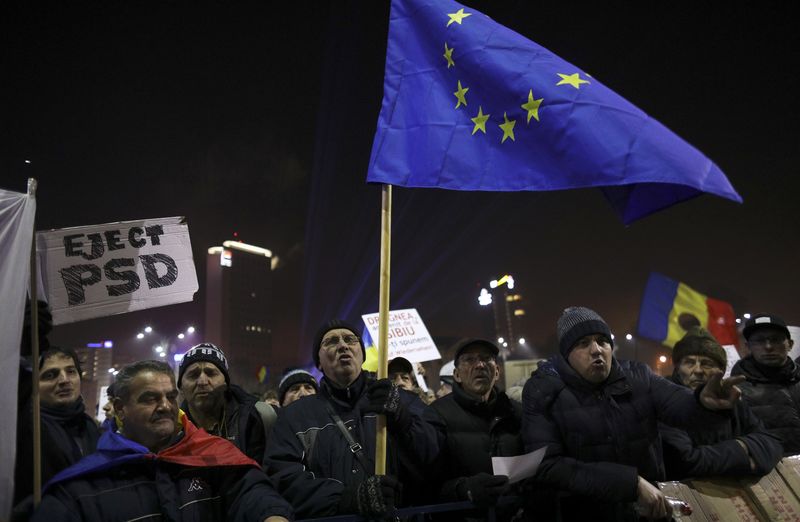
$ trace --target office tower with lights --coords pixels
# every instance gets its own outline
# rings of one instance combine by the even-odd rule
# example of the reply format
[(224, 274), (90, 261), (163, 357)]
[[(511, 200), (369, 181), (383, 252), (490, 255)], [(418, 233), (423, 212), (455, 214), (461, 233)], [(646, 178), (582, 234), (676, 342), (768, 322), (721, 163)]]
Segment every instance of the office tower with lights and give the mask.
[(489, 289), (481, 288), (478, 300), (479, 304), (486, 307), (491, 306), (493, 311), (494, 333), (501, 350), (501, 357), (505, 359), (527, 343), (521, 334), (519, 326), (521, 318), (525, 316), (525, 310), (523, 306), (522, 296), (515, 288), (515, 282), (512, 275), (504, 275), (498, 279), (490, 281)]
[(206, 289), (206, 310), (204, 340), (218, 345), (225, 353), (229, 363), (231, 381), (250, 391), (259, 389), (258, 371), (263, 366), (269, 368), (272, 357), (271, 320), (273, 255), (268, 249), (235, 241), (225, 241), (222, 246), (209, 248), (207, 258)]

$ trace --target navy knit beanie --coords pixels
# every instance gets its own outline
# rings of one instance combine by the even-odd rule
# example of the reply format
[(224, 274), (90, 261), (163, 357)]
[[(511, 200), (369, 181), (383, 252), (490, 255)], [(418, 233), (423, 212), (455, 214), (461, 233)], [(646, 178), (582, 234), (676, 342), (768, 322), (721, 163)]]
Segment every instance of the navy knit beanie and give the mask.
[(194, 363), (203, 361), (212, 363), (217, 367), (224, 376), (226, 384), (230, 384), (227, 359), (224, 354), (218, 347), (211, 343), (201, 343), (188, 350), (184, 356), (179, 367), (177, 386), (180, 390), (182, 378), (187, 368)]
[(560, 353), (567, 358), (573, 347), (582, 337), (594, 334), (602, 334), (606, 336), (613, 347), (613, 341), (611, 332), (608, 326), (601, 316), (591, 309), (584, 307), (568, 307), (557, 321), (557, 333)]

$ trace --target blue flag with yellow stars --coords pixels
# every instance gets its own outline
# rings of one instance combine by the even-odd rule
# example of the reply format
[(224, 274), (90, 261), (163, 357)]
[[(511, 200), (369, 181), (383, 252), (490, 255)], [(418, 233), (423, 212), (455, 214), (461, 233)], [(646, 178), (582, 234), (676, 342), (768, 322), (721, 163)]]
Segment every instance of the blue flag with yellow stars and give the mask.
[(701, 193), (710, 193), (738, 202), (742, 200), (721, 170), (698, 150), (581, 69), (473, 9), (449, 0), (392, 0), (383, 99), (369, 165), (367, 181), (403, 186), (486, 191), (538, 191), (600, 187), (626, 224)]

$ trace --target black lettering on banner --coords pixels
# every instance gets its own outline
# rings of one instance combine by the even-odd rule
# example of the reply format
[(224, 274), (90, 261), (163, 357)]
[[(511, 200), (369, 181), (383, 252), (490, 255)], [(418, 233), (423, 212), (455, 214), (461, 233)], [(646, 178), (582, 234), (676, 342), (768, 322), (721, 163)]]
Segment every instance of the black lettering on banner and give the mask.
[[(139, 257), (142, 262), (147, 282), (150, 289), (172, 285), (177, 279), (178, 275), (178, 269), (176, 263), (171, 257), (164, 254), (154, 254), (150, 255), (140, 255)], [(155, 265), (157, 263), (161, 263), (166, 266), (167, 272), (163, 276), (159, 277)]]
[(83, 236), (83, 234), (76, 234), (64, 236), (63, 240), (65, 251), (65, 256), (72, 257), (81, 255), (81, 248), (83, 243), (79, 241), (74, 241), (74, 240)]
[(98, 266), (91, 264), (85, 264), (81, 265), (75, 265), (59, 270), (67, 292), (69, 305), (75, 305), (85, 303), (85, 296), (84, 287), (98, 283), (101, 279), (101, 271)]
[(104, 267), (106, 278), (110, 280), (121, 281), (127, 281), (127, 283), (115, 285), (106, 285), (109, 296), (118, 296), (130, 293), (136, 291), (140, 286), (140, 279), (135, 271), (129, 270), (115, 271), (121, 267), (134, 267), (135, 263), (133, 258), (121, 258), (117, 259), (113, 259), (107, 262)]
[(102, 237), (99, 233), (87, 234), (87, 239), (91, 240), (91, 254), (87, 255), (85, 252), (81, 252), (82, 257), (87, 260), (93, 260), (98, 258), (102, 256), (104, 252), (104, 248), (103, 244)]
[(153, 225), (145, 227), (146, 234), (150, 237), (152, 245), (160, 245), (159, 235), (163, 235), (163, 227), (160, 225)]
[(146, 240), (139, 238), (145, 231), (140, 227), (132, 227), (129, 231), (128, 235), (128, 239), (132, 247), (136, 248), (140, 248), (146, 245)]
[(117, 250), (125, 248), (124, 243), (120, 242), (119, 238), (120, 234), (120, 230), (109, 230), (104, 232), (105, 237), (107, 246), (109, 251)]

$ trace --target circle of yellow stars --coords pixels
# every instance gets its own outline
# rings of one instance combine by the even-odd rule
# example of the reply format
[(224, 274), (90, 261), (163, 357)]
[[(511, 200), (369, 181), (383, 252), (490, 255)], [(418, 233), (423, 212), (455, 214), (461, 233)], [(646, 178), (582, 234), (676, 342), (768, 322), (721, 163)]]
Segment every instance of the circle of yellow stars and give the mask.
[[(545, 99), (534, 97), (533, 89), (529, 89), (527, 100), (519, 106), (526, 111), (526, 124), (529, 125), (532, 118), (540, 123), (539, 109)], [(578, 90), (585, 84), (590, 84), (591, 81), (581, 78), (579, 71), (571, 74), (555, 73), (561, 79), (554, 85), (559, 86), (570, 86)], [(516, 119), (508, 119), (507, 112), (503, 112), (503, 122), (498, 124), (503, 133), (500, 143), (505, 143), (509, 138), (515, 142), (514, 128), (516, 124)], [(470, 119), (474, 125), (471, 135), (475, 135), (479, 131), (486, 135), (486, 124), (491, 115), (483, 113), (481, 105), (476, 116)], [(455, 109), (462, 107), (467, 107), (467, 94), (469, 87), (462, 85), (461, 80), (457, 80), (457, 89), (453, 94), (456, 99)], [(462, 8), (454, 13), (448, 13), (447, 28), (454, 24), (462, 25), (463, 20), (472, 15)], [(448, 69), (456, 67), (454, 55), (454, 49), (445, 42), (443, 55)]]

